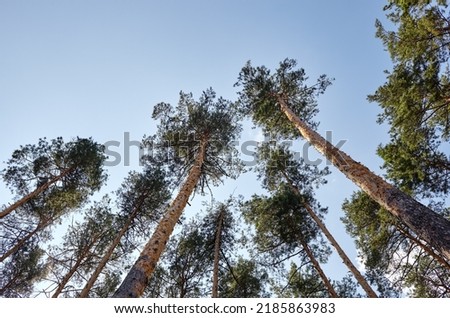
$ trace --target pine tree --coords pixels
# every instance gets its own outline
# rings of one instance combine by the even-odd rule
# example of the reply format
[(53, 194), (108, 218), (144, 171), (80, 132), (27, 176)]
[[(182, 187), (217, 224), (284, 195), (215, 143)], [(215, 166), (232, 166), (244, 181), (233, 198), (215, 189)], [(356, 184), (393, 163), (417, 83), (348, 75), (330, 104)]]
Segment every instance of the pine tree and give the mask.
[(157, 166), (148, 164), (142, 173), (133, 172), (129, 174), (118, 193), (120, 211), (120, 215), (117, 221), (115, 234), (110, 241), (102, 256), (78, 297), (87, 297), (92, 287), (107, 264), (111, 259), (118, 246), (123, 243), (124, 237), (131, 237), (144, 235), (148, 235), (152, 223), (156, 223), (161, 214), (162, 210), (167, 204), (169, 197), (168, 184), (166, 180), (164, 171)]
[(14, 151), (7, 163), (7, 167), (2, 172), (3, 179), (15, 194), (20, 199), (0, 212), (0, 218), (4, 217), (46, 191), (48, 196), (54, 195), (59, 196), (62, 190), (70, 191), (76, 189), (80, 200), (85, 200), (86, 196), (99, 189), (106, 178), (102, 168), (102, 164), (105, 157), (103, 153), (103, 147), (89, 139), (78, 138), (66, 144), (60, 136), (49, 143), (46, 139), (40, 139), (37, 145), (25, 145)]
[(303, 69), (294, 70), (297, 63), (293, 60), (285, 59), (273, 75), (266, 67), (252, 67), (249, 61), (242, 70), (237, 85), (244, 87), (240, 93), (240, 109), (246, 115), (251, 115), (255, 123), (262, 125), (265, 131), (286, 136), (302, 136), (332, 163), (337, 168), (372, 198), (404, 223), (418, 236), (442, 254), (446, 259), (450, 260), (450, 221), (441, 216), (390, 184), (323, 138), (314, 129), (316, 125), (311, 119), (317, 111), (315, 97), (323, 92), (330, 82), (325, 76), (321, 76), (315, 85), (308, 87), (305, 83), (306, 77)]
[(450, 72), (448, 68), (450, 53), (450, 13), (447, 7), (447, 1), (423, 1), (417, 0), (409, 1), (393, 0), (385, 8), (389, 22), (396, 28), (392, 31), (386, 30), (380, 21), (376, 22), (377, 34), (390, 54), (393, 64), (393, 69), (387, 73), (387, 81), (368, 99), (378, 103), (383, 110), (378, 119), (379, 123), (387, 123), (390, 127), (390, 142), (378, 148), (378, 153), (383, 159), (388, 178), (403, 190), (420, 197), (442, 196), (444, 199), (450, 188), (450, 158), (443, 148), (450, 136)]
[(170, 239), (165, 252), (162, 256), (154, 275), (152, 275), (146, 288), (145, 295), (148, 297), (162, 297), (179, 298), (208, 297), (208, 276), (210, 276), (213, 260), (212, 252), (208, 245), (209, 241), (204, 232), (200, 220), (193, 219), (184, 224), (181, 232)]
[[(0, 225), (5, 231), (18, 233), (12, 240), (5, 237), (7, 248), (1, 250), (0, 262), (2, 262), (21, 248), (26, 242), (34, 237), (39, 236), (38, 241), (44, 241), (49, 237), (48, 228), (57, 223), (64, 216), (80, 207), (88, 200), (89, 196), (99, 189), (106, 179), (106, 175), (103, 170), (102, 165), (104, 159), (103, 147), (89, 139), (78, 139), (67, 143), (63, 142), (62, 138), (58, 138), (49, 143), (42, 138), (37, 145), (26, 145), (15, 151), (12, 157), (7, 163), (8, 167), (2, 173), (5, 181), (16, 194), (24, 197), (3, 211)], [(17, 218), (25, 220), (24, 225), (13, 221)], [(19, 227), (13, 230), (11, 224)]]
[[(315, 166), (307, 165), (302, 158), (295, 159), (293, 153), (281, 145), (275, 146), (268, 143), (264, 143), (258, 147), (258, 158), (259, 163), (258, 168), (259, 174), (259, 178), (263, 180), (263, 186), (269, 190), (273, 190), (282, 183), (287, 183), (291, 189), (300, 199), (304, 208), (317, 225), (328, 240), (338, 253), (344, 263), (352, 273), (369, 297), (377, 297), (375, 292), (347, 255), (327, 228), (325, 224), (314, 210), (317, 204), (314, 199), (314, 187), (324, 183), (322, 177), (328, 173), (328, 169), (320, 170)], [(320, 209), (319, 205), (316, 209)]]
[[(350, 199), (344, 202), (343, 207), (345, 214), (343, 221), (349, 234), (354, 238), (368, 275), (372, 282), (377, 285), (380, 292), (387, 296), (392, 296), (407, 287), (421, 292), (411, 294), (422, 297), (448, 293), (444, 287), (448, 282), (449, 264), (446, 260), (413, 233), (409, 229), (363, 192), (355, 192)], [(427, 266), (418, 266), (418, 264), (427, 264)]]
[(283, 287), (276, 287), (276, 292), (279, 297), (309, 298), (324, 298), (328, 296), (327, 290), (323, 282), (317, 274), (312, 266), (305, 266), (305, 269), (299, 266), (292, 262), (288, 274), (288, 280), (287, 284)]
[(5, 297), (14, 298), (29, 297), (33, 290), (33, 285), (47, 275), (48, 265), (42, 259), (44, 252), (32, 238), (22, 245), (20, 249), (11, 255), (11, 258), (1, 264), (0, 271), (0, 296)]
[(236, 207), (237, 200), (230, 198), (224, 202), (216, 202), (208, 203), (206, 211), (200, 213), (193, 219), (183, 225), (182, 231), (169, 241), (166, 251), (162, 256), (155, 273), (151, 278), (145, 292), (145, 296), (156, 297), (219, 297), (224, 277), (228, 275), (233, 259), (237, 233), (239, 228), (234, 219), (233, 212)]
[(246, 221), (255, 226), (255, 235), (254, 239), (258, 253), (264, 253), (265, 260), (271, 260), (264, 265), (275, 268), (287, 260), (295, 256), (299, 257), (300, 261), (307, 259), (312, 265), (325, 286), (330, 297), (336, 297), (338, 296), (330, 280), (324, 272), (320, 264), (325, 261), (329, 253), (320, 235), (320, 231), (317, 225), (311, 219), (308, 215), (300, 197), (293, 192), (288, 184), (282, 182), (277, 190), (273, 191), (270, 197), (254, 195), (251, 200), (247, 201), (244, 205), (243, 214)]
[(153, 117), (160, 120), (157, 135), (147, 141), (157, 146), (153, 154), (157, 158), (163, 159), (174, 178), (181, 182), (180, 190), (160, 221), (154, 233), (142, 251), (140, 256), (113, 297), (138, 297), (142, 295), (149, 278), (152, 274), (163, 251), (192, 193), (196, 191), (201, 193), (212, 184), (218, 184), (224, 176), (234, 177), (239, 172), (233, 152), (232, 141), (236, 139), (241, 129), (237, 122), (235, 113), (231, 103), (221, 98), (216, 100), (214, 90), (210, 89), (203, 93), (198, 102), (193, 100), (192, 95), (181, 93), (179, 103), (176, 108), (166, 103), (157, 104), (153, 113)]
[(267, 284), (268, 277), (267, 272), (254, 261), (242, 258), (238, 258), (237, 262), (229, 267), (229, 270), (223, 279), (221, 291), (219, 297), (224, 298), (260, 298), (268, 296), (265, 285)]
[(111, 210), (110, 202), (111, 200), (108, 196), (104, 196), (102, 200), (93, 204), (85, 213), (82, 222), (76, 222), (70, 226), (63, 238), (62, 244), (54, 247), (50, 250), (51, 276), (46, 279), (54, 282), (54, 285), (46, 288), (46, 293), (51, 293), (51, 298), (56, 298), (61, 295), (69, 295), (73, 292), (77, 292), (77, 287), (92, 270), (98, 262), (100, 255), (102, 255), (112, 239), (115, 233), (114, 224), (114, 216)]

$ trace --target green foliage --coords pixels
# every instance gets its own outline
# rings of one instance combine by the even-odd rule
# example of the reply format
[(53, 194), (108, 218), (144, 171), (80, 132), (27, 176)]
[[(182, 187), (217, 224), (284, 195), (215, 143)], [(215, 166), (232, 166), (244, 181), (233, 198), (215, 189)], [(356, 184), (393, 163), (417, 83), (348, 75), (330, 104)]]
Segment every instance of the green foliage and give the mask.
[[(139, 173), (135, 172), (130, 172), (128, 177), (124, 181), (121, 187), (117, 192), (119, 211), (115, 219), (114, 228), (115, 230), (106, 249), (104, 251), (88, 281), (80, 294), (80, 297), (85, 297), (89, 294), (91, 297), (97, 293), (96, 291), (99, 287), (103, 288), (105, 279), (109, 279), (108, 283), (116, 281), (117, 271), (121, 271), (125, 268), (129, 260), (128, 258), (143, 242), (153, 232), (155, 223), (158, 222), (167, 205), (170, 195), (168, 189), (168, 182), (165, 178), (165, 173), (162, 168), (151, 162), (147, 162), (143, 172)], [(97, 281), (101, 273), (104, 280)], [(110, 273), (114, 273), (113, 277)], [(113, 270), (115, 266), (117, 269)]]
[(299, 298), (323, 298), (328, 297), (328, 293), (325, 286), (323, 282), (317, 274), (315, 270), (312, 266), (299, 266), (294, 263), (291, 263), (289, 272), (287, 274), (288, 280), (287, 278), (288, 283), (283, 288), (277, 287), (275, 288), (277, 296), (281, 297), (292, 298), (290, 297)]
[(111, 297), (117, 288), (120, 283), (122, 279), (120, 271), (107, 269), (103, 273), (103, 277), (100, 283), (98, 283), (92, 288), (90, 293), (90, 297), (101, 298), (106, 298)]
[[(101, 201), (95, 202), (90, 208), (86, 210), (82, 221), (73, 223), (69, 226), (61, 244), (56, 246), (52, 247), (48, 253), (51, 266), (51, 272), (45, 279), (53, 283), (45, 289), (47, 294), (54, 292), (58, 287), (62, 286), (61, 294), (66, 297), (73, 297), (76, 286), (80, 286), (94, 269), (105, 251), (114, 237), (118, 229), (115, 225), (115, 216), (111, 210), (110, 203), (111, 199), (106, 195)], [(69, 281), (63, 282), (64, 279)]]
[(398, 28), (394, 31), (387, 31), (379, 21), (376, 22), (377, 34), (389, 52), (394, 63), (393, 71), (387, 73), (387, 82), (378, 89), (368, 100), (378, 102), (384, 112), (379, 117), (379, 123), (385, 122), (389, 124), (391, 140), (388, 144), (379, 147), (378, 153), (385, 161), (386, 175), (404, 190), (419, 196), (444, 195), (449, 191), (450, 161), (447, 153), (443, 150), (443, 146), (450, 136), (450, 74), (448, 63), (450, 56), (450, 20), (445, 1), (414, 1), (391, 1), (386, 8), (389, 20)]
[(222, 281), (219, 297), (226, 298), (258, 298), (267, 297), (268, 295), (265, 289), (265, 284), (267, 283), (268, 277), (266, 271), (257, 265), (254, 261), (241, 258), (239, 258), (234, 266), (231, 267), (229, 271), (225, 276)]
[[(17, 262), (19, 266), (26, 266), (23, 270), (25, 276), (29, 272), (30, 290), (26, 292), (30, 293), (33, 280), (32, 276), (40, 276), (26, 268), (35, 266), (37, 271), (42, 267), (39, 258), (44, 255), (40, 248), (42, 243), (52, 238), (51, 233), (51, 228), (61, 222), (62, 217), (80, 207), (87, 202), (89, 196), (99, 189), (107, 178), (102, 165), (104, 160), (103, 147), (89, 139), (78, 139), (65, 143), (61, 137), (48, 142), (45, 138), (39, 140), (38, 144), (21, 146), (18, 150), (14, 151), (11, 158), (7, 162), (7, 166), (2, 172), (2, 177), (18, 200), (43, 186), (49, 186), (20, 204), (13, 213), (7, 214), (0, 223), (0, 230), (6, 234), (1, 239), (1, 257), (5, 259), (9, 257), (8, 264)], [(34, 247), (31, 254), (28, 247), (31, 241)]]
[(117, 204), (119, 209), (118, 218), (118, 229), (131, 219), (131, 230), (127, 232), (127, 237), (131, 237), (135, 236), (141, 238), (150, 235), (151, 228), (149, 225), (158, 222), (167, 205), (170, 198), (169, 183), (166, 172), (162, 168), (148, 161), (142, 172), (131, 171), (125, 179), (116, 194), (118, 199)]
[(201, 229), (200, 229), (206, 239), (206, 247), (213, 255), (216, 236), (218, 229), (220, 215), (222, 214), (222, 220), (220, 236), (221, 248), (222, 257), (233, 251), (236, 243), (237, 243), (236, 232), (238, 225), (233, 212), (237, 209), (238, 202), (233, 198), (231, 197), (224, 202), (214, 202), (208, 207), (206, 215), (202, 218)]
[(146, 294), (147, 296), (170, 297), (181, 298), (207, 296), (207, 292), (205, 289), (205, 280), (210, 274), (212, 270), (213, 252), (208, 245), (211, 238), (204, 236), (205, 232), (201, 231), (201, 226), (197, 221), (193, 220), (184, 226), (182, 232), (169, 242), (155, 275), (151, 277)]
[(33, 290), (34, 283), (41, 280), (47, 274), (47, 264), (41, 261), (44, 252), (34, 241), (28, 241), (18, 252), (14, 253), (10, 259), (0, 264), (0, 296), (5, 297), (16, 298), (29, 297)]
[(342, 219), (347, 231), (352, 237), (356, 238), (356, 244), (359, 251), (364, 255), (365, 261), (365, 265), (369, 268), (378, 267), (387, 268), (394, 257), (395, 251), (391, 249), (398, 246), (397, 242), (401, 241), (401, 237), (396, 229), (395, 224), (399, 222), (388, 212), (363, 192), (359, 191), (354, 193), (350, 200), (345, 200), (342, 207), (346, 214)]
[(343, 221), (349, 234), (355, 239), (360, 256), (364, 263), (369, 281), (377, 286), (381, 296), (388, 297), (397, 296), (405, 287), (411, 290), (410, 296), (417, 297), (448, 297), (449, 269), (425, 249), (432, 250), (417, 238), (401, 223), (362, 192), (357, 192), (352, 195), (351, 199), (344, 202), (343, 207), (345, 214)]
[(238, 228), (232, 213), (237, 203), (235, 199), (231, 198), (224, 202), (213, 202), (207, 209), (206, 214), (202, 216), (201, 220), (194, 219), (183, 225), (182, 232), (170, 240), (160, 263), (151, 278), (145, 293), (146, 297), (211, 297), (211, 289), (216, 235), (218, 230), (219, 215), (223, 214), (220, 237), (221, 243), (219, 263), (219, 285), (222, 286), (222, 281), (228, 276), (230, 260), (233, 256), (236, 239), (236, 232)]
[[(300, 266), (292, 262), (290, 266), (289, 272), (287, 272), (287, 282), (284, 286), (276, 285), (274, 289), (277, 297), (290, 298), (325, 298), (330, 296), (324, 284), (311, 264), (304, 264)], [(343, 277), (341, 281), (334, 281), (333, 286), (340, 297), (349, 298), (362, 297), (357, 291), (357, 284), (352, 278), (351, 274), (346, 275), (348, 276)]]
[(446, 298), (450, 297), (450, 271), (444, 268), (430, 257), (422, 251), (416, 255), (412, 263), (405, 264), (404, 269), (403, 279), (405, 286), (410, 288), (409, 296), (413, 297), (428, 298)]
[(270, 142), (260, 144), (257, 149), (258, 163), (256, 170), (264, 188), (272, 192), (277, 190), (281, 184), (288, 183), (297, 188), (302, 195), (304, 201), (314, 206), (314, 189), (326, 183), (325, 176), (329, 174), (328, 166), (321, 170), (315, 165), (307, 164), (302, 157), (296, 156), (286, 145), (278, 144), (276, 140), (274, 143)]
[(383, 297), (395, 296), (399, 286), (393, 286), (387, 278), (392, 274), (392, 264), (394, 264), (397, 253), (403, 249), (408, 247), (408, 243), (396, 228), (396, 224), (400, 226), (399, 221), (362, 191), (358, 191), (353, 194), (350, 200), (345, 200), (342, 207), (346, 215), (342, 219), (347, 231), (355, 240), (356, 246), (359, 252), (359, 256), (362, 260), (370, 283), (376, 285), (380, 296)]
[(383, 168), (385, 168), (388, 176), (402, 191), (412, 194), (416, 194), (421, 197), (427, 198), (431, 198), (437, 193), (446, 193), (450, 185), (450, 180), (446, 171), (450, 170), (450, 162), (446, 154), (437, 150), (437, 146), (432, 142), (433, 138), (428, 139), (423, 139), (413, 144), (399, 140), (393, 140), (388, 144), (379, 147), (377, 152), (385, 161)]
[(302, 244), (306, 244), (311, 245), (315, 241), (321, 242), (312, 248), (318, 259), (324, 261), (329, 252), (321, 240), (317, 224), (309, 217), (300, 197), (293, 193), (290, 187), (284, 184), (271, 196), (260, 196), (254, 195), (251, 200), (245, 202), (242, 212), (245, 220), (247, 222), (255, 227), (255, 235), (253, 239), (258, 253), (264, 253), (264, 264), (267, 266), (276, 265), (288, 258), (298, 255), (302, 258), (307, 257), (302, 248)]
[(349, 273), (348, 275), (343, 277), (341, 281), (335, 281), (334, 284), (335, 289), (340, 298), (357, 298), (363, 297), (357, 291), (357, 284), (354, 280), (352, 274)]
[(176, 184), (185, 178), (193, 165), (200, 146), (201, 141), (208, 141), (206, 154), (202, 168), (202, 174), (196, 189), (203, 193), (208, 184), (218, 185), (224, 176), (235, 178), (243, 170), (233, 143), (238, 137), (241, 131), (241, 126), (238, 120), (233, 103), (222, 98), (216, 99), (216, 93), (211, 89), (207, 89), (202, 95), (198, 101), (194, 100), (192, 94), (180, 93), (180, 98), (177, 107), (164, 103), (156, 105), (153, 112), (153, 118), (159, 120), (158, 130), (156, 135), (145, 138), (144, 143), (153, 152), (146, 158), (155, 160), (161, 164), (165, 164)]
[(320, 76), (315, 84), (311, 86), (306, 85), (307, 77), (304, 69), (296, 69), (296, 61), (292, 59), (286, 59), (280, 63), (276, 72), (272, 74), (269, 69), (264, 66), (253, 67), (249, 61), (242, 69), (235, 86), (242, 86), (242, 90), (239, 93), (239, 111), (245, 116), (250, 116), (256, 124), (260, 125), (266, 133), (278, 134), (286, 138), (297, 137), (299, 133), (292, 124), (287, 119), (280, 109), (279, 104), (279, 98), (287, 102), (291, 110), (312, 128), (317, 127), (317, 123), (313, 121), (313, 117), (318, 113), (316, 98), (325, 91), (331, 82), (325, 75)]
[(45, 137), (39, 140), (38, 144), (29, 144), (21, 147), (13, 152), (12, 157), (7, 162), (7, 166), (2, 172), (2, 176), (5, 182), (16, 196), (24, 196), (54, 178), (64, 173), (65, 171), (70, 170), (70, 173), (62, 177), (60, 181), (55, 185), (55, 188), (76, 189), (86, 195), (91, 194), (95, 191), (99, 190), (101, 186), (106, 180), (106, 175), (103, 169), (103, 163), (105, 156), (103, 153), (103, 146), (95, 142), (91, 139), (78, 138), (69, 142), (65, 143), (61, 136), (48, 142)]

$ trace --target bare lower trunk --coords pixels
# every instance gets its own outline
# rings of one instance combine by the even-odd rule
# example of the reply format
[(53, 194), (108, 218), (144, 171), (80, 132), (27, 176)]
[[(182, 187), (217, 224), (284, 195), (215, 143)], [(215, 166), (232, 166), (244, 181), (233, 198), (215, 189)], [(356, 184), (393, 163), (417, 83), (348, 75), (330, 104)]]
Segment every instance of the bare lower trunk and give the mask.
[(309, 214), (317, 224), (327, 238), (335, 249), (343, 261), (343, 262), (352, 273), (358, 282), (365, 291), (369, 297), (374, 298), (378, 297), (374, 290), (371, 287), (367, 281), (364, 277), (355, 266), (334, 238), (325, 225), (315, 213), (309, 205), (305, 203), (304, 205)]
[(287, 117), (296, 127), (304, 138), (307, 140), (336, 167), (373, 199), (408, 226), (416, 235), (438, 251), (448, 260), (450, 260), (450, 221), (418, 202), (406, 194), (385, 181), (360, 163), (354, 160), (344, 152), (335, 147), (316, 132), (309, 127), (295, 115), (288, 106), (286, 101), (280, 97), (278, 100), (280, 107)]
[(214, 262), (213, 275), (212, 297), (213, 298), (217, 298), (218, 296), (218, 287), (219, 265), (219, 260), (221, 244), (221, 236), (223, 220), (225, 211), (224, 208), (222, 208), (219, 215), (218, 219), (217, 230), (215, 240)]
[[(369, 297), (374, 298), (379, 298), (375, 292), (364, 277), (354, 265), (350, 259), (344, 251), (331, 233), (326, 226), (318, 216), (307, 202), (301, 202), (311, 217), (319, 227), (335, 249), (347, 267), (352, 273), (358, 282), (365, 291)], [(297, 187), (293, 185), (292, 181), (287, 174), (283, 171), (283, 175), (293, 191), (301, 198), (301, 194)]]
[(194, 165), (189, 172), (188, 176), (181, 188), (177, 196), (167, 210), (152, 236), (145, 246), (139, 257), (113, 296), (117, 298), (133, 298), (140, 297), (143, 293), (148, 281), (156, 266), (161, 254), (165, 248), (177, 222), (182, 214), (190, 196), (194, 190), (202, 173), (201, 169), (203, 164), (206, 151), (207, 139), (201, 141)]
[(65, 176), (72, 172), (75, 168), (74, 167), (70, 168), (69, 168), (64, 171), (59, 175), (53, 178), (33, 191), (11, 205), (2, 211), (0, 213), (0, 219), (4, 217), (13, 211), (41, 193), (51, 186), (53, 184), (60, 180)]
[(301, 244), (306, 253), (308, 257), (311, 261), (313, 265), (323, 282), (327, 290), (329, 295), (333, 298), (337, 298), (339, 297), (336, 292), (334, 288), (328, 278), (323, 271), (319, 263), (308, 246), (307, 244), (302, 241), (301, 240)]

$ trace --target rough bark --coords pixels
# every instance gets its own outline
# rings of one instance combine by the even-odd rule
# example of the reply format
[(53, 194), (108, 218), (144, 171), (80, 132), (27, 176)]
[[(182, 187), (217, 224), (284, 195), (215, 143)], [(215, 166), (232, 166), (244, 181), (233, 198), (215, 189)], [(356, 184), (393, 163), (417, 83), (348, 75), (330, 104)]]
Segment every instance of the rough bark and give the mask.
[(72, 167), (67, 169), (57, 176), (53, 177), (53, 178), (33, 191), (11, 205), (2, 211), (0, 213), (0, 219), (3, 218), (13, 211), (41, 193), (51, 186), (53, 184), (60, 180), (71, 172), (76, 168)]
[(202, 166), (204, 161), (208, 140), (205, 138), (201, 140), (199, 149), (193, 166), (190, 171), (178, 194), (167, 210), (152, 236), (145, 246), (137, 260), (113, 296), (116, 298), (136, 298), (141, 296), (156, 266), (161, 254), (165, 248), (177, 222), (181, 216), (190, 196), (193, 192), (200, 178), (202, 171)]
[(327, 290), (329, 295), (333, 298), (337, 298), (339, 297), (327, 276), (326, 276), (317, 260), (314, 256), (311, 250), (306, 243), (301, 240), (300, 242), (309, 259), (311, 260), (313, 266), (319, 275), (323, 282)]
[(221, 245), (221, 237), (222, 227), (225, 210), (222, 208), (219, 214), (218, 219), (217, 230), (215, 240), (214, 258), (213, 275), (212, 296), (212, 298), (217, 298), (218, 296), (218, 287), (219, 265), (219, 261)]
[(287, 102), (283, 98), (279, 97), (278, 102), (281, 109), (287, 117), (296, 127), (302, 136), (321, 153), (337, 168), (348, 178), (358, 186), (373, 199), (408, 226), (420, 239), (422, 239), (444, 256), (448, 260), (450, 260), (450, 221), (415, 200), (411, 197), (390, 184), (360, 163), (354, 160), (344, 152), (335, 147), (296, 116), (288, 106)]

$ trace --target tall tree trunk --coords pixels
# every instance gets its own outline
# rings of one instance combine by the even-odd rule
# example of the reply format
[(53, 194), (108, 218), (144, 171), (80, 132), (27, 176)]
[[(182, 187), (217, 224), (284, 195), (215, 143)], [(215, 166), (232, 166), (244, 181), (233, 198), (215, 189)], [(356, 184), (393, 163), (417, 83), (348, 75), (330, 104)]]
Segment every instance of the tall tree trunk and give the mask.
[(42, 230), (49, 225), (52, 221), (52, 219), (48, 219), (42, 222), (41, 222), (37, 225), (35, 229), (30, 232), (22, 238), (11, 248), (1, 256), (0, 257), (0, 263), (2, 262), (11, 255), (16, 252), (32, 237), (37, 233)]
[(90, 250), (98, 240), (100, 238), (96, 235), (91, 242), (83, 249), (83, 251), (76, 261), (75, 263), (66, 274), (58, 285), (58, 287), (52, 296), (52, 298), (57, 298), (63, 290), (66, 285), (78, 269), (82, 263), (86, 258), (90, 251)]
[(53, 184), (60, 180), (67, 175), (72, 172), (75, 168), (76, 167), (72, 167), (65, 170), (60, 174), (59, 175), (54, 177), (44, 184), (40, 186), (35, 190), (14, 203), (2, 211), (0, 213), (0, 219), (6, 216), (13, 211), (41, 193), (51, 186)]
[(110, 259), (114, 251), (119, 244), (122, 238), (127, 232), (133, 222), (137, 216), (144, 201), (148, 193), (142, 195), (138, 203), (134, 208), (123, 227), (121, 229), (117, 234), (113, 240), (97, 266), (82, 290), (78, 296), (79, 298), (83, 298), (87, 297), (89, 293), (99, 276), (102, 271)]
[[(326, 226), (318, 216), (307, 202), (301, 202), (311, 217), (319, 227), (335, 249), (347, 267), (352, 273), (360, 285), (365, 291), (370, 298), (379, 298), (375, 292), (364, 277), (354, 265), (350, 259), (344, 251), (331, 233)], [(282, 171), (283, 175), (293, 191), (301, 198), (301, 194), (298, 188), (294, 185), (292, 181), (286, 173)]]
[(335, 249), (347, 267), (352, 273), (358, 282), (365, 291), (369, 297), (374, 298), (378, 297), (374, 290), (372, 288), (364, 277), (355, 266), (334, 238), (325, 225), (320, 219), (317, 215), (307, 203), (304, 203), (304, 205), (309, 214), (317, 224), (327, 238)]
[(184, 209), (202, 174), (202, 167), (205, 157), (208, 139), (204, 137), (200, 142), (200, 146), (193, 166), (190, 171), (178, 194), (159, 223), (154, 233), (143, 249), (139, 257), (113, 296), (117, 298), (133, 298), (140, 297), (143, 293), (149, 278), (152, 274), (159, 260), (161, 254), (165, 248), (177, 222), (181, 216)]
[(222, 207), (219, 214), (218, 219), (217, 230), (215, 240), (214, 258), (213, 275), (212, 296), (212, 298), (217, 298), (218, 296), (218, 287), (219, 265), (219, 260), (221, 244), (221, 238), (222, 226), (224, 217), (225, 209)]
[(328, 278), (323, 271), (319, 263), (313, 254), (313, 253), (307, 244), (301, 240), (300, 241), (300, 242), (308, 257), (311, 261), (313, 265), (323, 282), (327, 290), (330, 297), (335, 298), (339, 298), (339, 297), (331, 283)]
[(280, 107), (287, 117), (296, 127), (302, 136), (307, 140), (336, 167), (373, 199), (408, 226), (417, 236), (425, 241), (438, 251), (448, 260), (450, 260), (450, 221), (423, 205), (390, 184), (360, 163), (354, 160), (344, 152), (335, 147), (311, 128), (294, 114), (284, 99), (279, 96), (278, 101)]

